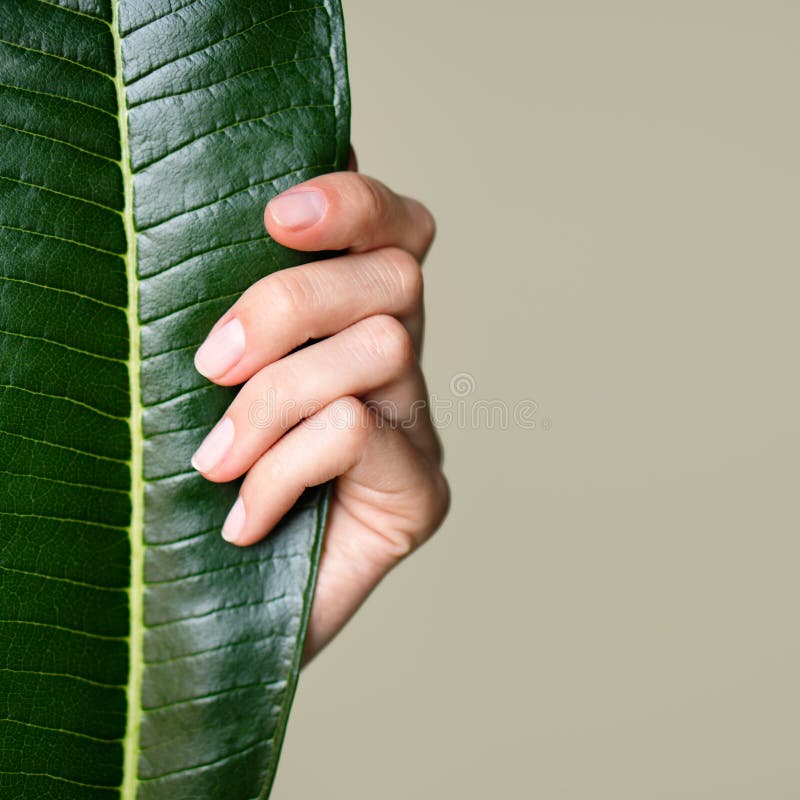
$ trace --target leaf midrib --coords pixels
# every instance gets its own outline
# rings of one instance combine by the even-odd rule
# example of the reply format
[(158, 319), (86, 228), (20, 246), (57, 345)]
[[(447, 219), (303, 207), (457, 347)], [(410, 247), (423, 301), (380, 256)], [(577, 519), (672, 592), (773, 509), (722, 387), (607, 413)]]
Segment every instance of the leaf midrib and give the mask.
[(144, 520), (143, 437), (142, 421), (140, 330), (138, 311), (137, 241), (133, 212), (133, 176), (129, 138), (127, 96), (124, 80), (122, 48), (119, 20), (119, 0), (112, 0), (112, 14), (111, 27), (114, 45), (115, 69), (114, 81), (117, 99), (117, 114), (120, 132), (121, 166), (124, 196), (123, 216), (127, 247), (124, 257), (128, 291), (126, 312), (129, 337), (128, 369), (129, 374), (131, 462), (131, 516), (129, 534), (131, 553), (129, 595), (129, 669), (127, 689), (127, 715), (123, 756), (123, 779), (120, 793), (122, 800), (135, 800), (137, 793), (143, 663), (142, 659), (144, 632), (143, 608), (144, 564), (143, 526)]

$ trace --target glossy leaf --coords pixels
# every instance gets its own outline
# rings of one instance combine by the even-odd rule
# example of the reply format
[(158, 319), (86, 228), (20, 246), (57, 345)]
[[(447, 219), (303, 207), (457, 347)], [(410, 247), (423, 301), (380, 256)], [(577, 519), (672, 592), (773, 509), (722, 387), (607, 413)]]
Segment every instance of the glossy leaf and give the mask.
[(326, 512), (326, 491), (311, 492), (262, 544), (241, 550), (225, 543), (218, 534), (237, 487), (212, 485), (189, 468), (189, 457), (231, 399), (231, 392), (208, 384), (193, 368), (193, 354), (215, 320), (248, 285), (269, 272), (310, 258), (278, 247), (264, 232), (261, 213), (268, 198), (301, 180), (346, 166), (349, 115), (341, 12), (337, 0), (1, 0), (0, 5), (0, 797), (62, 800), (261, 799), (268, 795), (295, 686)]

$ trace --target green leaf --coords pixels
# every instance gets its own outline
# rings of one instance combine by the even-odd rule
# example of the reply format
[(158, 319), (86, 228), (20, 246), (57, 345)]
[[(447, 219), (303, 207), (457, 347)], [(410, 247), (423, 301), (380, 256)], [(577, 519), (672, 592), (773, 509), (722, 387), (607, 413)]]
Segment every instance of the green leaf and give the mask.
[(336, 0), (4, 0), (0, 4), (0, 797), (48, 800), (264, 798), (269, 794), (295, 684), (313, 590), (327, 500), (325, 489), (308, 494), (264, 543), (242, 550), (225, 543), (218, 534), (237, 487), (211, 485), (189, 468), (189, 457), (230, 401), (232, 392), (210, 385), (193, 370), (193, 354), (213, 323), (245, 288), (268, 272), (310, 259), (277, 246), (263, 231), (264, 202), (292, 184), (347, 165), (349, 111), (341, 12)]

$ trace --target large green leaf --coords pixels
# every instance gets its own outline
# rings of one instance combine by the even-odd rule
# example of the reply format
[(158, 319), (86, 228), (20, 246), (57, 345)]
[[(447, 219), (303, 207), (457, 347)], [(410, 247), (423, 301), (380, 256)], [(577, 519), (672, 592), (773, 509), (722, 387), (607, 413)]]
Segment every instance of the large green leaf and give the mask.
[(348, 143), (348, 108), (341, 12), (335, 0), (0, 0), (0, 798), (250, 799), (268, 796), (293, 693), (312, 594), (326, 505), (324, 490), (308, 496), (264, 543), (244, 550), (225, 544), (218, 532), (237, 487), (210, 485), (190, 469), (189, 457), (230, 400), (230, 392), (208, 384), (193, 370), (192, 355), (217, 317), (256, 278), (308, 258), (282, 249), (264, 234), (262, 206), (275, 193), (321, 172), (345, 167)]

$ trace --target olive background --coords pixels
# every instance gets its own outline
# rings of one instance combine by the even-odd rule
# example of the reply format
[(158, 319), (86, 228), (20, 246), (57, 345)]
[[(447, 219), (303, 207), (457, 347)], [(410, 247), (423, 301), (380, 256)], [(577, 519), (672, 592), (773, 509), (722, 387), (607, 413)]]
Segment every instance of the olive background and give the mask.
[(454, 505), (442, 532), (390, 576), (336, 641), (303, 672), (274, 793), (277, 800), (451, 798), (759, 800), (800, 797), (800, 313), (800, 101), (800, 4), (786, 0), (522, 1), (489, 4), (458, 0), (345, 0), (354, 113), (353, 136), (362, 170), (431, 205), (440, 231), (425, 268), (429, 320), (425, 365), (446, 448)]

